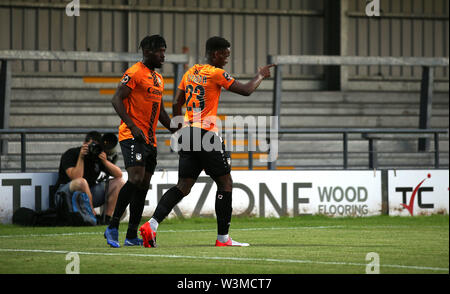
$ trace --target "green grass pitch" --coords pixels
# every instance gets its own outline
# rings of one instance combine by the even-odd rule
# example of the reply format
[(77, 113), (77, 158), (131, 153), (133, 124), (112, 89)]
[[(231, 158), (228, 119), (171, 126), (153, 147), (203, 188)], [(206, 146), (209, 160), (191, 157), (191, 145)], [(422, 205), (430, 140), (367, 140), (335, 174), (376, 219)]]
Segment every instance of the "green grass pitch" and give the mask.
[[(381, 274), (449, 274), (449, 216), (442, 215), (412, 217), (395, 217), (381, 216), (362, 218), (332, 218), (321, 216), (306, 216), (291, 218), (233, 218), (230, 234), (235, 240), (250, 243), (251, 247), (239, 248), (215, 248), (216, 224), (212, 218), (170, 219), (160, 225), (157, 237), (158, 248), (124, 247), (114, 249), (107, 246), (103, 234), (105, 227), (22, 227), (11, 225), (0, 225), (0, 274), (65, 274), (67, 265), (73, 260), (65, 258), (70, 251), (79, 255), (79, 268), (81, 274), (281, 274), (365, 274), (367, 266), (373, 259), (366, 260), (367, 253), (378, 253)], [(121, 223), (119, 239), (123, 245), (127, 224)]]

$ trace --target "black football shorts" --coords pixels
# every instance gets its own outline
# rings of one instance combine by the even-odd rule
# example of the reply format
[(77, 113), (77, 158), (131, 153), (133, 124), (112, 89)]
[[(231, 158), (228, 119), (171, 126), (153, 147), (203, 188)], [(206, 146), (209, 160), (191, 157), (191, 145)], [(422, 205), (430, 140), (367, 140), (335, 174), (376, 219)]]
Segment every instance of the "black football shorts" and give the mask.
[[(187, 127), (181, 130), (181, 135), (178, 141), (181, 149), (179, 152), (179, 178), (188, 178), (197, 179), (200, 174), (204, 169), (205, 173), (213, 177), (218, 177), (231, 173), (231, 161), (230, 152), (226, 151), (224, 141), (215, 133), (198, 128), (192, 127)], [(189, 144), (183, 144), (186, 139), (188, 140)], [(201, 142), (207, 144), (202, 144), (199, 142), (201, 137)], [(197, 131), (197, 135), (193, 134)]]
[(139, 142), (134, 139), (128, 139), (120, 142), (123, 157), (126, 169), (129, 167), (140, 166), (144, 166), (146, 171), (153, 174), (156, 168), (157, 162), (157, 150), (154, 146), (144, 143)]

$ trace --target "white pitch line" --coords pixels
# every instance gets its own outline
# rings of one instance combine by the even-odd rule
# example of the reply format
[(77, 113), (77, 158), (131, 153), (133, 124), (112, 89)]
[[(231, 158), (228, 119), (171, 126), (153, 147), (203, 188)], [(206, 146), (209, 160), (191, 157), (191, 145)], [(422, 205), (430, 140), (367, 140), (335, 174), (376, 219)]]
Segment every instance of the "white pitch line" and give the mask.
[[(74, 253), (81, 255), (117, 256), (140, 257), (168, 258), (179, 259), (211, 260), (237, 261), (250, 262), (288, 263), (307, 264), (335, 265), (356, 266), (367, 266), (367, 264), (363, 263), (342, 262), (324, 261), (302, 260), (290, 259), (278, 259), (256, 258), (223, 257), (205, 256), (189, 256), (175, 255), (153, 254), (143, 254), (121, 253), (88, 252), (59, 251), (57, 250), (43, 250), (21, 249), (0, 249), (0, 252), (14, 252), (37, 253), (63, 254)], [(448, 271), (448, 268), (431, 267), (402, 265), (380, 264), (380, 267), (385, 267), (403, 269), (409, 269), (431, 271)]]
[[(103, 232), (77, 232), (73, 233), (65, 233), (43, 234), (34, 234), (12, 235), (0, 235), (0, 238), (17, 238), (40, 237), (49, 237), (68, 236), (91, 235), (103, 234)], [(253, 228), (233, 229), (230, 230), (234, 231), (252, 231), (273, 230), (288, 230), (311, 229), (319, 229), (340, 228), (344, 226), (318, 226), (316, 227), (280, 227), (258, 228)], [(180, 233), (189, 232), (187, 233), (196, 232), (215, 232), (217, 229), (200, 229), (196, 230), (161, 230), (157, 233)], [(125, 234), (125, 231), (120, 233)]]
[(19, 238), (38, 237), (49, 237), (66, 236), (70, 236), (89, 235), (94, 235), (101, 234), (101, 232), (81, 232), (77, 233), (64, 233), (44, 234), (33, 234), (13, 235), (0, 235), (0, 238)]

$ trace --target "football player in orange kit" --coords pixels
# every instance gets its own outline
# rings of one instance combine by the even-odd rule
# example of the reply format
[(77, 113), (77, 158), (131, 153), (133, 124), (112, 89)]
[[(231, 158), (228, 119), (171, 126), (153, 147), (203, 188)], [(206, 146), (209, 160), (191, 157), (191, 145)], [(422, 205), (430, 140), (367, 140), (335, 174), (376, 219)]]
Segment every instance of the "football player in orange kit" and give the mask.
[[(204, 170), (217, 183), (217, 190), (215, 202), (215, 210), (217, 218), (218, 232), (215, 246), (250, 246), (246, 243), (240, 243), (233, 240), (228, 236), (232, 213), (232, 182), (230, 160), (230, 153), (226, 151), (223, 141), (217, 134), (218, 130), (216, 123), (218, 105), (222, 87), (230, 91), (247, 97), (253, 93), (264, 79), (270, 77), (270, 68), (275, 65), (268, 65), (260, 68), (256, 76), (250, 81), (244, 84), (237, 81), (226, 72), (223, 68), (228, 62), (231, 52), (229, 42), (222, 37), (211, 37), (206, 44), (206, 52), (207, 64), (196, 64), (185, 73), (176, 93), (173, 106), (173, 117), (181, 115), (181, 108), (186, 102), (186, 112), (184, 120), (184, 126), (181, 131), (181, 141), (188, 142), (188, 147), (179, 151), (179, 167), (178, 184), (167, 191), (160, 200), (152, 218), (139, 229), (144, 242), (144, 247), (156, 247), (156, 232), (159, 225), (182, 199), (189, 194), (199, 175)], [(219, 149), (205, 150), (204, 145), (197, 149), (193, 147), (199, 139), (203, 140), (207, 136), (213, 142), (220, 142)]]
[(165, 58), (166, 44), (164, 38), (158, 35), (144, 37), (140, 44), (143, 54), (143, 61), (136, 63), (126, 71), (113, 97), (112, 102), (115, 110), (122, 120), (119, 129), (119, 139), (126, 169), (128, 174), (128, 180), (119, 193), (116, 207), (109, 226), (106, 230), (104, 235), (107, 240), (107, 244), (113, 247), (120, 247), (118, 239), (118, 230), (120, 219), (129, 203), (130, 213), (128, 228), (124, 246), (141, 246), (143, 241), (137, 237), (137, 229), (141, 219), (146, 197), (149, 187), (151, 178), (154, 172), (157, 162), (157, 143), (155, 133), (158, 122), (170, 130), (170, 118), (166, 112), (162, 100), (164, 88), (164, 82), (162, 76), (154, 70), (157, 68), (161, 68)]

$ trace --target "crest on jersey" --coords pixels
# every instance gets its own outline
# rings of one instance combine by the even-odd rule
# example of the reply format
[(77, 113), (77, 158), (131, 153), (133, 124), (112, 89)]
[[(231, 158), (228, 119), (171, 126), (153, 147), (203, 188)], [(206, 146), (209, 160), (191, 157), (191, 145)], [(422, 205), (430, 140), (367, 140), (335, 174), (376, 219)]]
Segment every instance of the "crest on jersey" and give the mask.
[(130, 81), (130, 77), (127, 75), (125, 75), (121, 81), (122, 84), (126, 84)]

